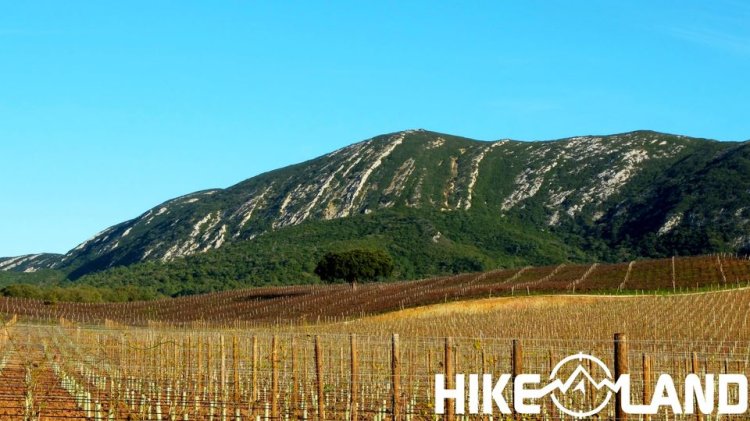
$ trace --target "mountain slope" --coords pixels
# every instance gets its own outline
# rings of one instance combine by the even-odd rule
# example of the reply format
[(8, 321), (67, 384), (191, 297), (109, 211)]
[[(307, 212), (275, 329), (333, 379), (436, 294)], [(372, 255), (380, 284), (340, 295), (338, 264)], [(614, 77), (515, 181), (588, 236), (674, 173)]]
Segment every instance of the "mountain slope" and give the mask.
[(605, 238), (610, 244), (626, 246), (639, 255), (686, 255), (715, 251), (750, 253), (750, 144), (742, 143), (716, 152), (715, 147), (690, 155), (657, 176), (651, 184), (639, 189), (638, 194), (632, 194), (612, 209), (591, 235)]
[(356, 247), (386, 250), (393, 256), (396, 268), (393, 278), (402, 280), (420, 278), (431, 274), (473, 272), (492, 267), (537, 265), (563, 261), (585, 261), (587, 256), (550, 234), (513, 225), (500, 219), (478, 216), (468, 218), (464, 212), (453, 213), (416, 209), (388, 210), (325, 221), (313, 220), (268, 233), (253, 240), (236, 242), (217, 249), (164, 263), (153, 261), (86, 275), (75, 282), (106, 287), (136, 286), (151, 288), (160, 294), (174, 296), (269, 284), (298, 284), (319, 282), (313, 271), (317, 262), (326, 252)]
[(48, 253), (42, 253), (40, 254), (34, 254), (11, 257), (0, 257), (0, 271), (4, 271), (25, 272), (30, 273), (35, 272), (39, 269), (48, 269), (57, 266), (63, 258), (64, 255)]
[[(469, 248), (474, 259), (490, 265), (524, 263), (534, 259), (539, 263), (578, 258), (618, 260), (641, 256), (744, 250), (750, 240), (747, 224), (750, 202), (744, 180), (750, 179), (747, 157), (749, 145), (690, 138), (645, 131), (608, 136), (589, 136), (542, 142), (499, 141), (485, 142), (420, 130), (378, 136), (303, 163), (262, 174), (228, 188), (198, 192), (167, 201), (132, 220), (115, 225), (65, 254), (25, 268), (60, 268), (74, 278), (109, 268), (150, 261), (182, 264), (180, 257), (239, 249), (258, 254), (257, 245), (262, 238), (287, 238), (283, 232), (300, 224), (322, 230), (316, 241), (326, 243), (326, 231), (338, 225), (324, 222), (367, 217), (385, 223), (398, 216), (412, 216), (453, 226), (435, 229), (420, 247), (431, 247), (432, 236), (453, 238), (449, 260), (463, 256)], [(513, 253), (483, 238), (481, 231), (490, 227), (500, 233), (522, 232), (530, 238)], [(416, 270), (401, 267), (405, 274), (417, 276), (442, 270), (435, 265)], [(403, 233), (385, 233), (389, 244), (398, 244)], [(564, 245), (559, 251), (543, 250), (542, 243)], [(338, 240), (347, 244), (357, 241), (355, 234)], [(300, 237), (299, 244), (308, 248), (307, 239)]]

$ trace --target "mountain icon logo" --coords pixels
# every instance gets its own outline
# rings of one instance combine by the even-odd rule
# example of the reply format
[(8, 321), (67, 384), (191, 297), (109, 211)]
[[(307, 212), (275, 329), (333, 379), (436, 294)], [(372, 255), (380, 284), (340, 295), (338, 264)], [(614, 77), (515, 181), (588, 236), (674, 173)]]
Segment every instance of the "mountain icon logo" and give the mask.
[[(612, 398), (612, 390), (616, 390), (610, 370), (600, 359), (587, 354), (579, 353), (567, 357), (559, 362), (550, 373), (550, 383), (547, 388), (552, 389), (551, 398), (554, 404), (564, 413), (577, 418), (584, 418), (592, 416), (602, 411)], [(590, 406), (587, 410), (567, 408), (562, 402), (569, 393), (578, 394), (588, 402), (590, 402)], [(591, 368), (595, 364), (607, 378), (597, 381), (586, 367), (587, 363)], [(604, 388), (608, 389), (606, 395), (595, 402), (596, 392), (591, 396), (587, 396), (588, 391), (599, 390)], [(564, 381), (558, 377), (562, 372), (569, 372), (572, 367), (572, 372)], [(555, 394), (560, 391), (560, 398)]]

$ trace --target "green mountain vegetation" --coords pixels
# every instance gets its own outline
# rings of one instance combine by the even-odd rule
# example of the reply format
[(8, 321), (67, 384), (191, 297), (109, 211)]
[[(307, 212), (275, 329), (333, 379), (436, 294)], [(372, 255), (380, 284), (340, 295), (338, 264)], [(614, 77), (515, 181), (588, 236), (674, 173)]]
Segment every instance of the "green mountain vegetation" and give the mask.
[(588, 136), (541, 142), (500, 141), (486, 142), (420, 130), (377, 136), (309, 161), (259, 175), (228, 188), (204, 191), (170, 200), (133, 219), (111, 227), (64, 255), (39, 255), (0, 259), (0, 286), (27, 282), (47, 288), (85, 285), (97, 289), (102, 299), (122, 300), (165, 295), (174, 296), (256, 285), (321, 282), (313, 273), (316, 263), (327, 252), (361, 248), (387, 251), (395, 261), (394, 280), (504, 267), (551, 264), (560, 262), (625, 261), (637, 258), (724, 252), (748, 253), (750, 245), (750, 143), (722, 142), (644, 131), (607, 136)]
[(549, 234), (526, 231), (498, 219), (470, 218), (465, 214), (405, 210), (401, 212), (390, 210), (381, 214), (361, 215), (329, 221), (311, 221), (264, 235), (252, 241), (241, 242), (167, 263), (147, 262), (87, 275), (73, 282), (105, 287), (133, 285), (144, 287), (155, 287), (160, 294), (176, 296), (252, 286), (315, 283), (321, 282), (314, 273), (315, 266), (325, 253), (359, 248), (385, 250), (394, 258), (395, 270), (391, 279), (411, 279), (440, 274), (476, 271), (492, 267), (547, 263), (567, 260), (586, 261), (588, 256), (567, 246)]

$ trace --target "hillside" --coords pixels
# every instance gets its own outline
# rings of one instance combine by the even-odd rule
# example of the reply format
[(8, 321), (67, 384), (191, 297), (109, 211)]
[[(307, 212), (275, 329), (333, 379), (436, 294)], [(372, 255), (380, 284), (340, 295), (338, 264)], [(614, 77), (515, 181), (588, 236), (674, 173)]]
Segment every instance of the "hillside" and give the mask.
[(102, 323), (106, 320), (133, 325), (144, 325), (152, 321), (179, 324), (187, 324), (200, 321), (221, 325), (242, 321), (258, 324), (265, 324), (349, 319), (431, 304), (491, 297), (545, 294), (667, 294), (710, 290), (747, 288), (750, 283), (750, 260), (726, 255), (709, 255), (696, 257), (637, 261), (620, 264), (566, 264), (498, 270), (424, 279), (418, 281), (363, 284), (355, 290), (346, 284), (263, 287), (206, 294), (172, 299), (123, 303), (55, 303), (17, 298), (0, 297), (0, 313), (13, 314), (34, 319), (55, 320), (61, 317), (84, 323)]
[(0, 258), (0, 271), (5, 272), (20, 272), (27, 273), (34, 272), (40, 269), (50, 269), (59, 265), (59, 263), (63, 256), (59, 254), (45, 253), (40, 254), (34, 254), (12, 257)]
[(258, 175), (231, 187), (198, 192), (164, 202), (136, 218), (108, 228), (64, 255), (42, 255), (0, 259), (0, 270), (29, 271), (53, 268), (71, 279), (94, 284), (120, 283), (141, 284), (153, 282), (170, 296), (247, 285), (310, 282), (315, 259), (327, 250), (360, 246), (386, 248), (397, 258), (397, 278), (404, 279), (489, 268), (585, 261), (626, 261), (638, 257), (659, 257), (717, 252), (747, 252), (750, 248), (750, 144), (721, 142), (643, 131), (607, 136), (588, 136), (541, 142), (502, 141), (486, 142), (420, 130), (378, 136), (306, 162)]

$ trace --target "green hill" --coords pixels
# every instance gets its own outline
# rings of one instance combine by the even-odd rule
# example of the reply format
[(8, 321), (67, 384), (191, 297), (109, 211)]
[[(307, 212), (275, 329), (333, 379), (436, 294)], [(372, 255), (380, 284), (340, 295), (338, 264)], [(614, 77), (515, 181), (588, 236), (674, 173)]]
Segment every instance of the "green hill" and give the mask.
[(398, 264), (394, 279), (410, 279), (436, 274), (533, 264), (537, 265), (568, 261), (623, 261), (635, 258), (709, 253), (719, 251), (746, 253), (750, 247), (750, 144), (716, 141), (644, 131), (607, 136), (585, 136), (552, 141), (526, 142), (507, 140), (487, 142), (420, 130), (381, 135), (302, 163), (256, 176), (228, 188), (203, 191), (170, 200), (133, 219), (111, 227), (65, 254), (0, 259), (0, 270), (31, 272), (50, 268), (70, 282), (103, 286), (140, 285), (171, 296), (251, 285), (316, 282), (312, 270), (317, 259), (327, 251), (355, 247), (379, 248), (390, 252)]

